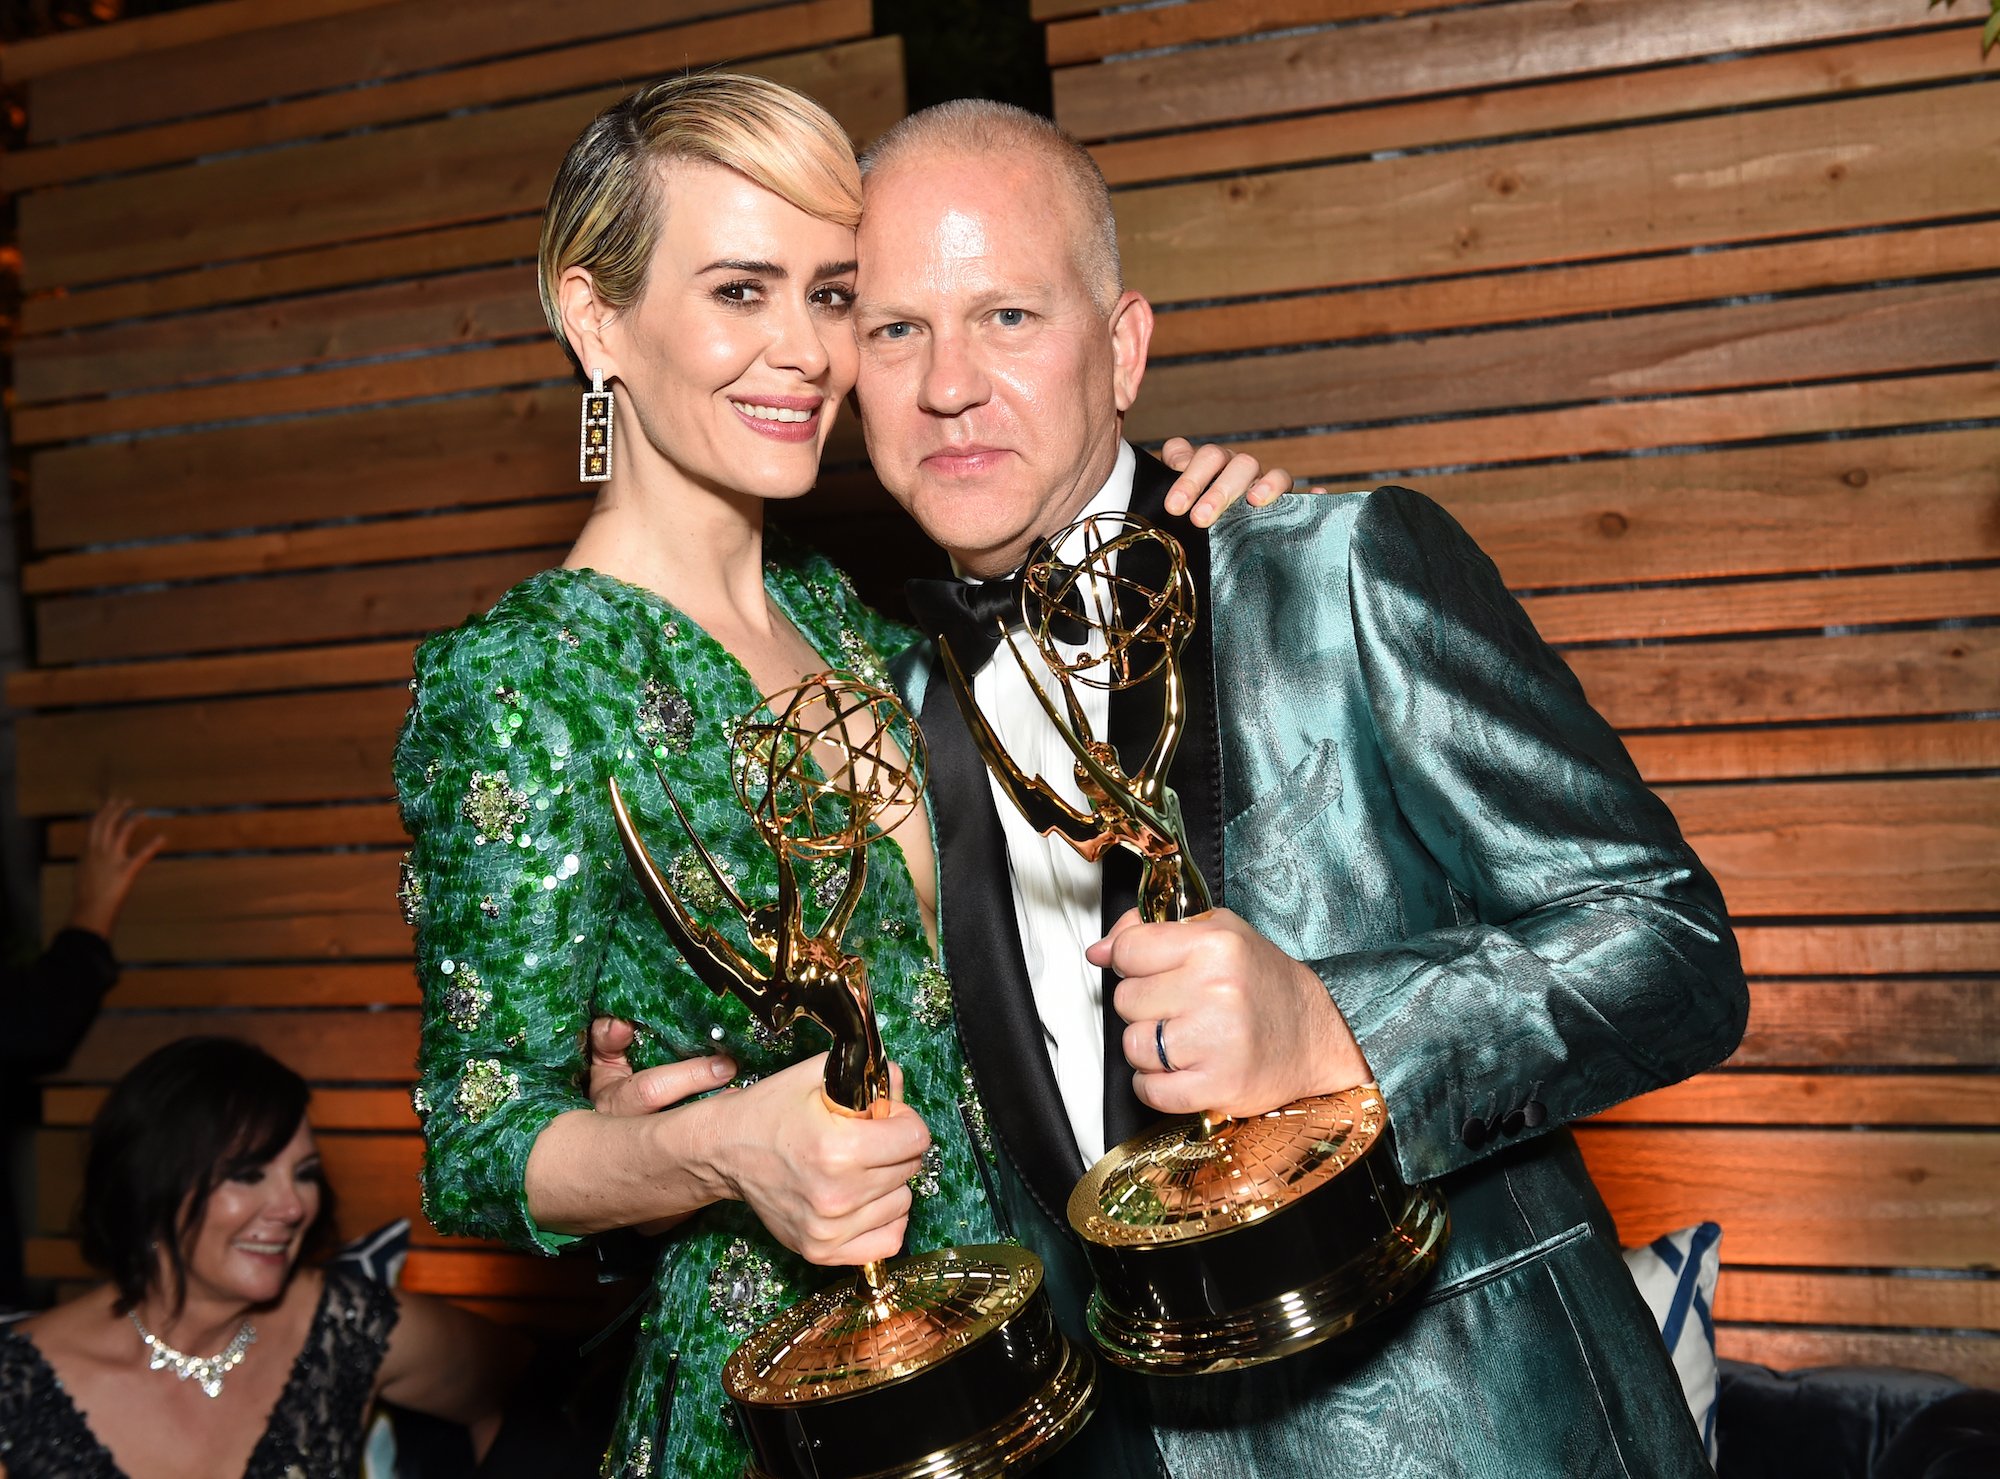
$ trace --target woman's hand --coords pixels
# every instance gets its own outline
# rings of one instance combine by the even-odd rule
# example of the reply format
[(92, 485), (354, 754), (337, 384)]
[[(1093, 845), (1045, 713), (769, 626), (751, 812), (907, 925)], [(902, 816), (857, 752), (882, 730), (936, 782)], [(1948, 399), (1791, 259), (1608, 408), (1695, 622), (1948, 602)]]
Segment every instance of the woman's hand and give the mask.
[(858, 1118), (834, 1111), (823, 1097), (824, 1054), (795, 1064), (711, 1103), (712, 1162), (730, 1194), (744, 1200), (776, 1239), (814, 1264), (853, 1265), (894, 1256), (902, 1246), (913, 1197), (907, 1182), (918, 1173), (932, 1138), (919, 1115), (895, 1099), (884, 1118)]
[(88, 930), (108, 939), (136, 876), (163, 846), (166, 838), (157, 835), (136, 849), (133, 845), (137, 830), (146, 818), (125, 798), (111, 798), (92, 817), (77, 861), (69, 926)]
[[(1294, 479), (1283, 467), (1263, 470), (1255, 457), (1210, 442), (1197, 449), (1186, 438), (1168, 438), (1161, 451), (1161, 460), (1181, 475), (1169, 492), (1164, 506), (1169, 513), (1186, 515), (1198, 527), (1209, 527), (1235, 501), (1246, 497), (1253, 507), (1266, 506), (1291, 489)], [(1310, 491), (1323, 494), (1323, 487), (1313, 487)]]

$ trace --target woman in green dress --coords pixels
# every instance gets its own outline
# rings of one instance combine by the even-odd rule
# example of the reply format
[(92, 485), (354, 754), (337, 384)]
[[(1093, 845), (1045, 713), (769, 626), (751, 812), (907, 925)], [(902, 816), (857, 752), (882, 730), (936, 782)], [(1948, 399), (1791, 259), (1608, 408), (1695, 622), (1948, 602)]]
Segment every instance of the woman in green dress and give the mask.
[[(844, 1267), (901, 1251), (997, 1239), (976, 1160), (984, 1130), (952, 1027), (949, 984), (935, 962), (935, 858), (922, 810), (870, 848), (868, 886), (846, 937), (865, 952), (886, 1049), (900, 1067), (903, 1101), (887, 1119), (845, 1119), (821, 1100), (821, 1046), (811, 1031), (770, 1038), (735, 998), (711, 994), (676, 955), (629, 874), (612, 824), (605, 783), (614, 777), (684, 900), (739, 941), (743, 933), (673, 818), (653, 768), (668, 779), (699, 834), (749, 900), (775, 897), (774, 863), (735, 799), (728, 772), (730, 725), (766, 695), (831, 666), (886, 685), (886, 663), (913, 635), (869, 610), (830, 562), (765, 529), (765, 506), (806, 495), (857, 359), (848, 320), (861, 177), (840, 126), (808, 99), (760, 79), (707, 73), (644, 88), (597, 118), (571, 149), (550, 196), (539, 259), (544, 308), (582, 375), (615, 394), (609, 426), (583, 453), (608, 452), (608, 480), (567, 562), (513, 588), (487, 613), (422, 645), (395, 769), (411, 849), (402, 888), (426, 1004), (416, 1102), (426, 1135), (424, 1207), (438, 1229), (552, 1254), (576, 1238), (619, 1228), (672, 1229), (641, 1316), (633, 1370), (604, 1466), (607, 1475), (734, 1475), (746, 1457), (718, 1384), (722, 1361), (747, 1332)], [(593, 1014), (632, 1023), (631, 1066), (671, 1077), (665, 1113), (630, 1117), (594, 1113), (582, 1082)], [(1203, 511), (1248, 487), (1256, 467), (1205, 448), (1189, 472), (1190, 495), (1215, 482)], [(824, 910), (845, 876), (831, 869), (807, 880)], [(1254, 491), (1284, 486), (1276, 469)]]

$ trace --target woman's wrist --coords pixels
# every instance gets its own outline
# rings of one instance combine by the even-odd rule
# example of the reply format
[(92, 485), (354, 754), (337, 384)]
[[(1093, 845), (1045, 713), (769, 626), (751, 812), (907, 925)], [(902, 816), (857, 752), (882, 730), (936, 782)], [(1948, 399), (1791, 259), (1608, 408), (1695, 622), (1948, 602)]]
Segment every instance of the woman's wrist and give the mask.
[(678, 1169), (680, 1183), (687, 1189), (689, 1206), (673, 1209), (665, 1216), (691, 1212), (719, 1201), (742, 1199), (728, 1159), (728, 1139), (721, 1116), (715, 1111), (718, 1100), (712, 1098), (675, 1105), (652, 1116), (646, 1121), (649, 1137), (662, 1163)]

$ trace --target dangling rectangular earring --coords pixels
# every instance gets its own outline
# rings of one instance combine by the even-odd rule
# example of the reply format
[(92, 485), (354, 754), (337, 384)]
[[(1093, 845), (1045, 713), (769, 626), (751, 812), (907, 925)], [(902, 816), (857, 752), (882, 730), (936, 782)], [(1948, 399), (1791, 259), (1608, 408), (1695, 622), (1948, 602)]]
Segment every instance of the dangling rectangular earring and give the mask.
[(606, 389), (602, 369), (593, 369), (592, 374), (592, 389), (583, 393), (580, 445), (580, 480), (586, 482), (601, 482), (610, 479), (612, 462), (612, 418), (615, 393)]

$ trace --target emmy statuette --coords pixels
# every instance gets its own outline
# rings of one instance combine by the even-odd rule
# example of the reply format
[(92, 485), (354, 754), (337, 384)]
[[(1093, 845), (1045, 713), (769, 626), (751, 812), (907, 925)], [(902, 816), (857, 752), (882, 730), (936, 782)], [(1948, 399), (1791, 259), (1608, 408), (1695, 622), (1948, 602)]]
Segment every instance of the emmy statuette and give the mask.
[[(1417, 1288), (1434, 1265), (1449, 1234), (1445, 1204), (1434, 1187), (1406, 1185), (1396, 1167), (1380, 1090), (1369, 1083), (1238, 1119), (1212, 1113), (1163, 1122), (1110, 1150), (1076, 1185), (1066, 1211), (1096, 1277), (1087, 1320), (1102, 1353), (1121, 1366), (1158, 1374), (1206, 1373), (1256, 1365), (1309, 1348), (1352, 1329)], [(1032, 826), (1095, 862), (1114, 846), (1128, 848), (1142, 860), (1137, 906), (1146, 921), (1182, 920), (1211, 908), (1209, 892), (1188, 852), (1178, 797), (1164, 779), (1187, 721), (1180, 653), (1196, 620), (1197, 596), (1182, 547), (1170, 535), (1129, 514), (1089, 518), (1038, 544), (1022, 573), (1022, 623), (1065, 698), (1060, 712), (1008, 634), (1002, 639), (1074, 758), (1081, 808), (1012, 760), (974, 700), (968, 677), (945, 641), (940, 659), (968, 729), (992, 773)], [(1157, 677), (1165, 686), (1162, 727), (1149, 751), (1131, 766), (1092, 731), (1075, 685), (1121, 692)]]
[[(1093, 1361), (1064, 1338), (1053, 1319), (1038, 1258), (1014, 1246), (955, 1247), (872, 1264), (804, 1300), (750, 1335), (725, 1364), (722, 1381), (751, 1450), (751, 1473), (765, 1479), (971, 1479), (1041, 1462), (1084, 1426), (1098, 1395)], [(706, 848), (662, 775), (667, 799), (702, 862), (745, 926), (750, 952), (696, 917), (653, 862), (615, 780), (608, 783), (625, 853), (666, 933), (705, 985), (737, 996), (765, 1028), (779, 1033), (803, 1017), (831, 1037), (823, 1088), (830, 1109), (862, 1117), (889, 1113), (889, 1075), (863, 960), (841, 944), (865, 883), (867, 846), (908, 816), (923, 796), (924, 750), (893, 696), (842, 674), (824, 673), (763, 701), (770, 718), (747, 717), (736, 732), (731, 763), (739, 800), (776, 861), (778, 899), (751, 907)], [(846, 862), (844, 889), (816, 932), (806, 930), (797, 869), (823, 859)], [(911, 736), (906, 759), (895, 746), (892, 725)]]

